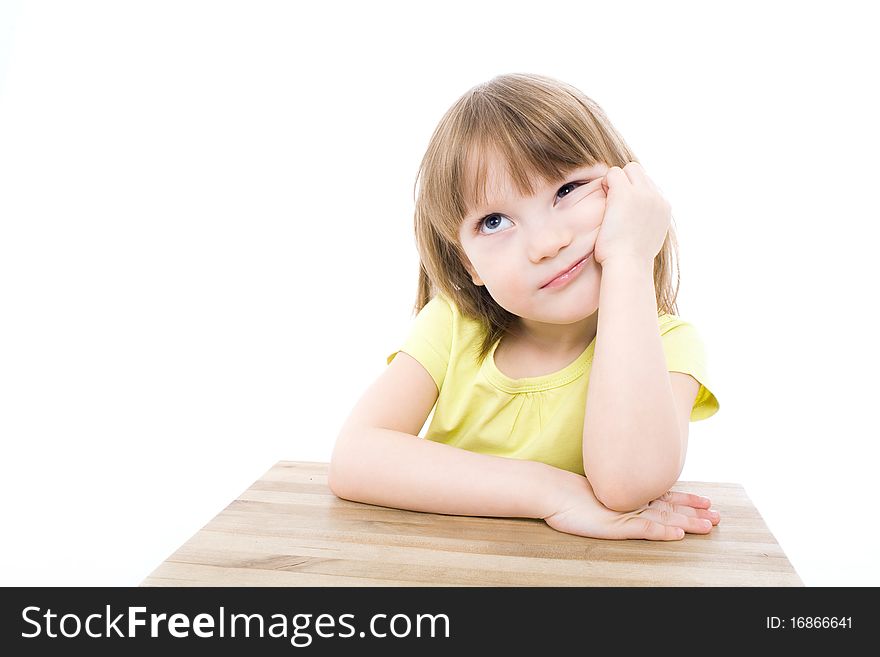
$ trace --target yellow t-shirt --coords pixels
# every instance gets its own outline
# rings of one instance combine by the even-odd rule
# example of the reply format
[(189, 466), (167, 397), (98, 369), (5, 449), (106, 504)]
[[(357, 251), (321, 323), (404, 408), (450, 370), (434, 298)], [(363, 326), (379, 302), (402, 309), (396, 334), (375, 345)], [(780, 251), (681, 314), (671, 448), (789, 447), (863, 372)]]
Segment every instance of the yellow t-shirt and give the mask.
[[(497, 342), (482, 364), (476, 359), (484, 330), (477, 321), (461, 315), (454, 303), (444, 295), (438, 294), (420, 310), (401, 349), (421, 363), (433, 378), (439, 391), (433, 418), (424, 438), (480, 453), (542, 462), (583, 475), (582, 442), (588, 380), (595, 346), (595, 339), (577, 359), (556, 373), (512, 380), (495, 366), (494, 355)], [(720, 406), (714, 394), (710, 392), (705, 353), (702, 342), (694, 327), (674, 315), (664, 314), (657, 318), (668, 370), (691, 374), (701, 385), (690, 416), (691, 421), (705, 419), (716, 413)], [(387, 356), (388, 365), (398, 352)]]

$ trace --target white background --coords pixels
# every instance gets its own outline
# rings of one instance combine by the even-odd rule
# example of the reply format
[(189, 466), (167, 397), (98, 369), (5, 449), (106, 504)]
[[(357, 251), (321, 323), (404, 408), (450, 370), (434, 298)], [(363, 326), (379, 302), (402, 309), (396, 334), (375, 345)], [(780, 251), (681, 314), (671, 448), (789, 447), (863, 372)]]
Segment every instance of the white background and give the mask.
[(856, 3), (767, 3), (451, 2), (436, 3), (152, 2), (4, 2), (0, 14), (0, 480), (4, 512), (0, 581), (3, 585), (135, 585), (278, 460), (328, 461), (337, 431), (351, 407), (409, 331), (418, 263), (412, 233), (413, 183), (428, 138), (444, 111), (468, 88), (503, 72), (548, 74), (577, 86), (603, 107), (673, 206), (681, 253), (680, 315), (697, 326), (706, 343), (721, 412), (693, 425), (684, 480), (741, 482), (806, 585), (878, 585), (875, 473), (878, 465), (876, 267), (878, 236), (877, 27)]

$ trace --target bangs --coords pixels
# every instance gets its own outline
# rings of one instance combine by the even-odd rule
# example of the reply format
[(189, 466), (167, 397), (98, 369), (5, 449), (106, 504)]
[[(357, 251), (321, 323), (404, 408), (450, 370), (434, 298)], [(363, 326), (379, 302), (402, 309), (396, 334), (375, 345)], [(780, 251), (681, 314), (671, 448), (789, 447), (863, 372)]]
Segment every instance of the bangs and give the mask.
[(461, 218), (487, 206), (490, 162), (494, 161), (502, 169), (494, 171), (496, 175), (506, 177), (520, 196), (532, 196), (539, 185), (561, 180), (577, 168), (595, 165), (600, 158), (593, 148), (578, 135), (591, 133), (584, 117), (575, 112), (571, 113), (574, 125), (561, 123), (558, 118), (543, 112), (540, 105), (516, 107), (493, 98), (494, 102), (475, 102), (461, 132), (464, 138), (453, 171), (460, 172), (459, 180), (450, 181), (459, 191)]

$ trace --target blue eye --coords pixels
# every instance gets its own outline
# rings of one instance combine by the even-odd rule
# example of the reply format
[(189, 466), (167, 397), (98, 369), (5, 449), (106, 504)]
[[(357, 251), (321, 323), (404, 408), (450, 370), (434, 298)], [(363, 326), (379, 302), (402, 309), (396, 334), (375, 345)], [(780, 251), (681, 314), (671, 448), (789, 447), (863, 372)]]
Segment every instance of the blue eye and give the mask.
[[(499, 228), (501, 221), (511, 221), (506, 217), (498, 213), (494, 213), (477, 220), (474, 229), (476, 233), (485, 234), (495, 234), (503, 231), (497, 230), (493, 230), (490, 232), (485, 232), (481, 229), (485, 226), (491, 229)], [(562, 186), (556, 193), (556, 197), (559, 198), (566, 196), (582, 183), (574, 182), (570, 182)], [(568, 192), (560, 195), (561, 191), (571, 188)]]
[[(485, 234), (493, 234), (501, 231), (495, 231), (487, 233), (482, 231), (481, 229), (484, 225), (496, 229), (501, 221), (506, 221), (510, 222), (511, 221), (502, 215), (495, 213), (496, 214), (491, 214), (477, 221), (476, 226), (476, 231)], [(495, 224), (491, 226), (490, 224)]]

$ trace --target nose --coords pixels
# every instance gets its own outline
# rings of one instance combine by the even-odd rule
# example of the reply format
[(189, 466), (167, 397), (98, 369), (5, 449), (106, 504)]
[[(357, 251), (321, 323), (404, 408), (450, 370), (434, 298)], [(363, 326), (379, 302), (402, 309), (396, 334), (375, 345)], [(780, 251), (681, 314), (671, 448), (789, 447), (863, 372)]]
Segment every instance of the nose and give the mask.
[(528, 257), (535, 264), (546, 258), (554, 258), (560, 250), (570, 245), (573, 238), (573, 231), (568, 225), (556, 218), (555, 222), (552, 217), (550, 219), (535, 225), (529, 238), (528, 247)]

